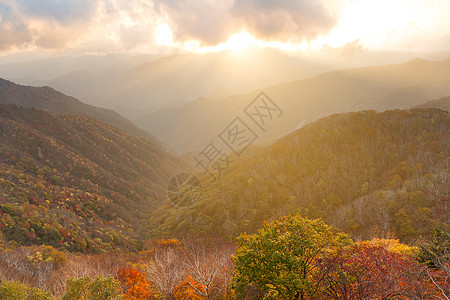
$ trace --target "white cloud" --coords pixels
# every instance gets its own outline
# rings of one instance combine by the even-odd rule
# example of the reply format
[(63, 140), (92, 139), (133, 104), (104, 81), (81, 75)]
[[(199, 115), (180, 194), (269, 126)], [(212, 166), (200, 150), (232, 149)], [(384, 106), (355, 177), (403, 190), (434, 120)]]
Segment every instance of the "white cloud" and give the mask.
[(230, 35), (244, 30), (255, 37), (262, 40), (296, 41), (309, 40), (322, 33), (327, 33), (337, 22), (336, 16), (319, 0), (280, 0), (276, 1), (266, 0), (224, 0), (220, 1), (196, 0), (155, 0), (155, 7), (159, 13), (164, 14), (168, 16), (176, 39), (184, 41), (189, 40), (196, 40), (205, 45), (215, 45), (226, 40)]

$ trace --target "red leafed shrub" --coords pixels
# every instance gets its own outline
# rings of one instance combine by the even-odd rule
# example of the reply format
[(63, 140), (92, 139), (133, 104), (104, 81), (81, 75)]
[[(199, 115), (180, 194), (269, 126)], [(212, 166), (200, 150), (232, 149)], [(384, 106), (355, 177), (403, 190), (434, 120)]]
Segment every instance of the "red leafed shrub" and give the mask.
[(358, 299), (428, 299), (430, 287), (423, 279), (423, 270), (413, 259), (407, 256), (389, 251), (383, 247), (366, 243), (348, 246), (332, 254), (325, 258), (318, 261), (316, 265), (320, 271), (316, 276), (322, 282), (321, 299), (345, 299), (349, 300)]

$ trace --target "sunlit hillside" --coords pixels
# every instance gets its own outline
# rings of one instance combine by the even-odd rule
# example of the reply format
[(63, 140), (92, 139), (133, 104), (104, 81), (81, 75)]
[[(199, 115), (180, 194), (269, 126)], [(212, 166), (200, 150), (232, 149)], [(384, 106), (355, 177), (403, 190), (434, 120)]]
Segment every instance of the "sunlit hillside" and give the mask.
[(448, 160), (450, 136), (448, 112), (432, 109), (414, 109), (408, 111), (396, 110), (379, 113), (372, 111), (333, 115), (306, 126), (283, 138), (273, 144), (235, 161), (228, 168), (222, 163), (224, 171), (216, 170), (213, 175), (207, 174), (202, 177), (203, 193), (197, 196), (189, 206), (175, 206), (169, 201), (152, 215), (149, 231), (156, 236), (183, 235), (187, 233), (234, 237), (242, 232), (253, 233), (267, 220), (277, 219), (280, 215), (299, 214), (312, 218), (321, 218), (331, 225), (350, 234), (356, 239), (370, 239), (374, 237), (396, 238), (404, 242), (415, 242), (432, 237), (434, 227), (448, 224), (450, 214), (448, 210), (449, 199)]

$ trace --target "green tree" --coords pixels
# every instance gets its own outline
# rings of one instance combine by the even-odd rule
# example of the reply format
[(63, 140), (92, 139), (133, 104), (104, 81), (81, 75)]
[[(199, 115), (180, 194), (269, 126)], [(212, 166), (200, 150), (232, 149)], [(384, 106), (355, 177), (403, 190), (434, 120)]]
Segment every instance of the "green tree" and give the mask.
[(347, 235), (340, 233), (335, 233), (321, 219), (311, 220), (297, 216), (282, 217), (276, 221), (268, 223), (256, 234), (252, 235), (242, 234), (238, 239), (238, 250), (233, 258), (236, 268), (233, 284), (238, 298), (248, 298), (251, 293), (268, 298), (285, 299), (305, 299), (312, 296), (317, 292), (318, 284), (313, 281), (314, 269), (314, 262), (331, 249), (340, 248), (351, 243)]
[(43, 291), (37, 288), (31, 287), (19, 282), (13, 281), (8, 281), (0, 284), (0, 300), (51, 300), (54, 298), (50, 294)]
[(90, 277), (70, 278), (68, 279), (66, 285), (66, 292), (62, 299), (65, 300), (88, 300), (92, 299), (101, 300), (114, 300), (123, 299), (119, 292), (120, 283), (110, 276), (106, 277), (98, 276), (93, 281)]

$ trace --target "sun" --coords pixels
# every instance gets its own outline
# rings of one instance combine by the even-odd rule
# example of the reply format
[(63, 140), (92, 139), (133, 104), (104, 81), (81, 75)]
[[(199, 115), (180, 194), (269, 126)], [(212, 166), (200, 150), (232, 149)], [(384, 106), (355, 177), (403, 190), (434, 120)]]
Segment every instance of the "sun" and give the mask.
[(297, 43), (274, 41), (264, 41), (259, 39), (245, 31), (242, 31), (237, 33), (232, 34), (226, 41), (215, 46), (210, 46), (206, 47), (201, 45), (201, 43), (197, 40), (191, 40), (184, 43), (184, 50), (192, 52), (203, 53), (226, 51), (232, 51), (236, 53), (236, 54), (249, 52), (247, 50), (258, 48), (273, 48), (278, 49), (284, 51), (289, 51), (308, 50), (308, 42)]
[(184, 49), (193, 52), (205, 53), (210, 52), (217, 52), (227, 50), (238, 52), (242, 52), (252, 47), (260, 47), (264, 46), (264, 43), (245, 31), (241, 31), (243, 32), (236, 33), (230, 36), (226, 41), (215, 46), (202, 47), (198, 41), (194, 40), (189, 41), (184, 43)]
[(254, 37), (248, 33), (244, 31), (239, 33), (238, 33), (231, 36), (229, 38), (226, 42), (222, 44), (223, 48), (228, 50), (241, 51), (245, 50), (253, 46), (262, 46), (262, 42)]
[(158, 22), (157, 27), (156, 25), (155, 40), (156, 45), (160, 46), (163, 45), (168, 45), (173, 43), (173, 34), (168, 24), (169, 23), (162, 22)]

